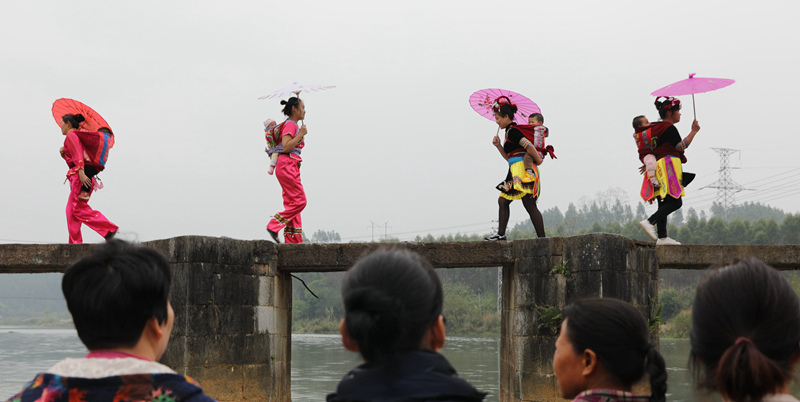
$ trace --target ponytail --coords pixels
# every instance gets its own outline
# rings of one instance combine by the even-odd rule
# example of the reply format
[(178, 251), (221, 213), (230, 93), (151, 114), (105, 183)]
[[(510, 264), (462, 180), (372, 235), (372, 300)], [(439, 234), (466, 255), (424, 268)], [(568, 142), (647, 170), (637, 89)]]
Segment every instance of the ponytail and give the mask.
[(381, 362), (390, 360), (395, 357), (393, 351), (398, 349), (400, 341), (406, 337), (405, 330), (400, 324), (399, 312), (403, 308), (385, 292), (379, 289), (369, 288), (363, 288), (352, 291), (348, 299), (345, 320), (346, 326), (349, 334), (357, 343), (362, 356), (369, 362)]
[(651, 393), (650, 402), (666, 402), (667, 380), (667, 374), (665, 361), (663, 357), (655, 347), (650, 343), (646, 355), (646, 364), (645, 369), (649, 377)]
[(749, 400), (757, 401), (781, 389), (791, 381), (793, 368), (792, 358), (800, 352), (800, 300), (788, 280), (777, 271), (756, 258), (736, 259), (730, 265), (714, 270), (702, 279), (697, 289), (692, 309), (692, 314), (690, 367), (700, 388), (719, 391), (724, 398), (736, 401)]
[(784, 385), (788, 374), (780, 366), (760, 352), (756, 346), (747, 338), (741, 337), (727, 349), (720, 359), (716, 375), (716, 387), (727, 398), (735, 401), (746, 400), (760, 400), (763, 396), (774, 393)]

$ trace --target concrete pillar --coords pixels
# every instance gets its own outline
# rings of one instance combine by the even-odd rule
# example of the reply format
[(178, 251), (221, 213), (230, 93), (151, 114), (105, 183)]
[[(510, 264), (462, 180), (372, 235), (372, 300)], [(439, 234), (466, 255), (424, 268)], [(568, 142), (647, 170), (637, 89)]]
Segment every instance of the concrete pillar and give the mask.
[(161, 251), (169, 258), (173, 274), (171, 301), (176, 317), (171, 339), (162, 362), (179, 372), (190, 376), (199, 382), (207, 394), (220, 401), (260, 400), (265, 401), (290, 401), (290, 388), (291, 284), (289, 275), (277, 271), (277, 251), (275, 245), (267, 241), (245, 241), (223, 238), (186, 236), (144, 243)]
[(587, 297), (614, 297), (630, 302), (639, 308), (645, 316), (650, 317), (651, 303), (657, 303), (658, 271), (655, 248), (620, 236), (604, 234), (592, 234), (581, 236), (513, 241), (512, 248), (513, 264), (503, 267), (503, 304), (501, 336), (501, 384), (500, 401), (553, 401), (560, 400), (552, 370), (552, 360), (558, 320), (546, 321), (548, 314), (560, 310), (572, 301)]

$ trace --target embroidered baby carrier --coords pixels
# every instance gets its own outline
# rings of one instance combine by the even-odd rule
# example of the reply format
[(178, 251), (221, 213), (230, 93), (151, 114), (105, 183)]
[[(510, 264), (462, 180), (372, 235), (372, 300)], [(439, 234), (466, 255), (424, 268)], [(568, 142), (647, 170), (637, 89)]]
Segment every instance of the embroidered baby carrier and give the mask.
[[(520, 130), (524, 137), (534, 145), (535, 149), (539, 152), (542, 157), (549, 155), (553, 159), (557, 159), (554, 153), (554, 146), (545, 146), (545, 138), (549, 136), (549, 129), (545, 126), (541, 124), (535, 124), (531, 125), (515, 125), (514, 127)], [(527, 152), (523, 149), (518, 155), (509, 155), (512, 156), (522, 156)]]
[(115, 142), (113, 134), (102, 132), (76, 130), (74, 131), (84, 149), (84, 163), (94, 167), (99, 171), (104, 170), (108, 159), (109, 152)]
[(265, 150), (270, 157), (275, 151), (277, 146), (280, 142), (281, 137), (281, 133), (286, 121), (281, 123), (270, 129), (265, 132), (265, 138), (267, 143), (267, 147)]

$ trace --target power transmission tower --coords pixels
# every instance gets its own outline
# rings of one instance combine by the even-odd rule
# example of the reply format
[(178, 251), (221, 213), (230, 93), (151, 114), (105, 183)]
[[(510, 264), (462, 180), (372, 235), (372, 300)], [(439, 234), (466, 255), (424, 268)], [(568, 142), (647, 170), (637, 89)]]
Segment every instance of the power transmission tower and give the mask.
[(732, 180), (730, 170), (729, 156), (739, 150), (724, 148), (711, 148), (720, 155), (720, 162), (719, 179), (715, 182), (702, 188), (717, 188), (717, 200), (723, 207), (727, 214), (729, 207), (735, 204), (735, 193), (745, 190), (745, 188)]

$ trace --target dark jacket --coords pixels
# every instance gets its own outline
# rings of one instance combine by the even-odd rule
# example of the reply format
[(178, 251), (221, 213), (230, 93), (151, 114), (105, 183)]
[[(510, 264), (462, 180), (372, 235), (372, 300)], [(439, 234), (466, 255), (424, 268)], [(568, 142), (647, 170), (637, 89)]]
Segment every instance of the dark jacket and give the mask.
[(327, 396), (327, 402), (379, 401), (383, 402), (394, 401), (482, 401), (487, 394), (477, 390), (465, 380), (459, 377), (456, 372), (442, 355), (426, 349), (420, 349), (401, 356), (391, 362), (382, 365), (364, 364), (349, 372), (338, 384), (336, 392)]

